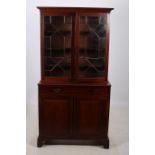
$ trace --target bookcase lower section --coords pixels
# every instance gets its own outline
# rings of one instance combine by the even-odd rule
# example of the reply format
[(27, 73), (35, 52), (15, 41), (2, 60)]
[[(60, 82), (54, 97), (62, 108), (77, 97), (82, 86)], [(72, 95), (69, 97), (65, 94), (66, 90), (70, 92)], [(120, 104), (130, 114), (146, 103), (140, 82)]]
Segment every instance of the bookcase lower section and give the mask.
[(102, 145), (106, 148), (109, 148), (108, 129), (109, 116), (110, 98), (110, 84), (100, 85), (51, 85), (39, 84), (39, 127), (38, 148), (45, 144), (76, 144), (83, 145), (81, 144), (88, 145)]

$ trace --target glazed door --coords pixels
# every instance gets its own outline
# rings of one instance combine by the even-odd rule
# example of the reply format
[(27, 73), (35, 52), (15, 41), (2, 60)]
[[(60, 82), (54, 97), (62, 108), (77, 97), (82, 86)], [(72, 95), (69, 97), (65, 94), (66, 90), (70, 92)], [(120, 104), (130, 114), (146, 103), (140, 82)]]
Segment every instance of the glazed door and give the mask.
[(103, 80), (107, 78), (108, 62), (108, 48), (109, 41), (108, 20), (108, 15), (103, 13), (78, 13), (78, 15), (74, 13), (55, 13), (45, 13), (42, 17), (42, 27), (41, 27), (43, 40), (42, 41), (42, 78), (45, 80), (60, 81), (80, 80), (83, 80), (88, 82), (94, 80), (94, 79)]
[(73, 49), (74, 43), (73, 31), (74, 25), (74, 21), (73, 14), (69, 13), (47, 13), (42, 16), (42, 33), (43, 37), (42, 48), (43, 52), (41, 53), (43, 54), (42, 59), (43, 57), (42, 63), (43, 61), (42, 68), (43, 72), (42, 73), (45, 80), (48, 79), (52, 79), (53, 81), (56, 80), (54, 79), (67, 81), (71, 79), (73, 62), (72, 55), (74, 48)]
[(76, 112), (77, 116), (76, 117), (77, 121), (76, 128), (76, 135), (82, 138), (100, 138), (104, 137), (107, 133), (106, 132), (106, 122), (107, 124), (106, 116), (106, 105), (107, 105), (105, 100), (99, 99), (81, 98), (77, 98), (76, 106)]
[(71, 117), (73, 109), (72, 108), (72, 101), (70, 98), (60, 97), (42, 97), (40, 101), (40, 132), (42, 136), (50, 138), (67, 138), (71, 136), (71, 127), (72, 117)]
[(108, 50), (106, 45), (108, 40), (107, 35), (108, 37), (107, 24), (107, 15), (102, 13), (80, 13), (78, 19), (78, 26), (79, 24), (78, 31), (78, 36), (79, 34), (78, 41), (78, 79), (80, 80), (84, 79), (88, 81), (90, 80), (97, 79), (102, 79), (106, 78), (107, 66), (106, 67), (107, 61), (107, 50)]

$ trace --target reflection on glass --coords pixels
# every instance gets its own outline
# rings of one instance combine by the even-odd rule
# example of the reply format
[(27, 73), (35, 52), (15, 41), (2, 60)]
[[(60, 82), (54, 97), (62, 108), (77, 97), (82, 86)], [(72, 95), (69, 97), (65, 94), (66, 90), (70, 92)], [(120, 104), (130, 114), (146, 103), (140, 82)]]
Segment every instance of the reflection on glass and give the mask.
[(104, 71), (105, 47), (105, 39), (106, 25), (105, 21), (106, 21), (104, 16), (81, 16), (80, 19), (80, 43), (79, 56), (80, 54), (79, 63), (79, 67), (80, 77), (89, 77), (87, 78), (96, 77), (103, 77), (104, 75)]
[(45, 59), (45, 75), (48, 76), (68, 76), (70, 75), (71, 59), (71, 48), (72, 28), (72, 18), (69, 16), (45, 16), (44, 19), (44, 39)]

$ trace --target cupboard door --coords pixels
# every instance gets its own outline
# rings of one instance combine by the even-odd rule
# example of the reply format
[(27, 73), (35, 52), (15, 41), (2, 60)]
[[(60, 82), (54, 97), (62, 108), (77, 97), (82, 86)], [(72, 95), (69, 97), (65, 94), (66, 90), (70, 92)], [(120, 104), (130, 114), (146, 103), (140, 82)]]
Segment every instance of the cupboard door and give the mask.
[(73, 49), (73, 44), (72, 46), (73, 38), (73, 32), (72, 34), (73, 28), (73, 16), (70, 14), (63, 15), (57, 14), (51, 14), (49, 15), (44, 15), (42, 21), (43, 19), (43, 34), (44, 42), (43, 40), (44, 48), (44, 61), (43, 59), (44, 65), (43, 64), (44, 72), (44, 76), (47, 78), (53, 77), (56, 78), (56, 77), (63, 78), (70, 78), (71, 74), (71, 53)]
[(104, 14), (93, 14), (81, 13), (78, 20), (79, 22), (79, 36), (78, 55), (79, 55), (78, 62), (79, 63), (78, 72), (79, 79), (83, 79), (90, 78), (88, 79), (98, 78), (102, 78), (105, 76), (106, 72), (106, 47), (107, 27), (107, 16)]
[(59, 97), (61, 98), (42, 98), (40, 102), (40, 129), (41, 135), (45, 136), (43, 137), (60, 138), (70, 137), (71, 125), (71, 120), (72, 108), (72, 104), (70, 99), (63, 98)]
[(107, 126), (106, 123), (107, 123), (106, 116), (106, 103), (104, 100), (92, 99), (77, 99), (77, 135), (78, 135), (83, 138), (102, 137), (105, 135), (106, 135), (106, 131), (105, 127)]

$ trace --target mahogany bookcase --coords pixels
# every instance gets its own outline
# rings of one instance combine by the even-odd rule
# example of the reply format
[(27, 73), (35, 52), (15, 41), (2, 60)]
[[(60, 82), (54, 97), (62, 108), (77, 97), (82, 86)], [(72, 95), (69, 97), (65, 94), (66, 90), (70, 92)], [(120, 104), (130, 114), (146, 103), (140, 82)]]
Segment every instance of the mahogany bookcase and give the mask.
[(111, 86), (108, 80), (108, 68), (109, 46), (109, 14), (113, 8), (82, 8), (38, 7), (40, 11), (41, 57), (41, 80), (38, 85), (39, 107), (39, 133), (37, 145), (40, 147), (45, 144), (69, 144), (102, 145), (106, 148), (109, 148), (108, 129), (109, 116), (110, 98), (110, 92)]

